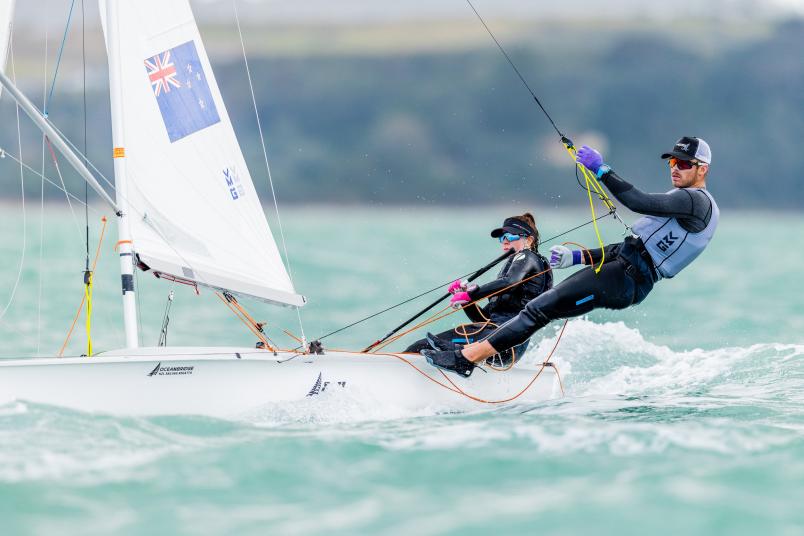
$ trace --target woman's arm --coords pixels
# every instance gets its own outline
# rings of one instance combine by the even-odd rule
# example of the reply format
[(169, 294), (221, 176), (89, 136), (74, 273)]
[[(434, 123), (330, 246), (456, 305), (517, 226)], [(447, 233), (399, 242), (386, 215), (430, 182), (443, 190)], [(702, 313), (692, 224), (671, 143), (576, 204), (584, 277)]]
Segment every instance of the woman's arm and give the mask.
[(523, 251), (515, 255), (511, 261), (511, 266), (504, 276), (467, 292), (473, 300), (479, 300), (496, 293), (521, 281), (530, 275), (543, 271), (536, 255), (531, 252), (527, 252)]
[(477, 303), (473, 303), (473, 304), (466, 307), (463, 310), (466, 315), (472, 322), (477, 323), (482, 323), (488, 321), (488, 316), (484, 314), (483, 310)]

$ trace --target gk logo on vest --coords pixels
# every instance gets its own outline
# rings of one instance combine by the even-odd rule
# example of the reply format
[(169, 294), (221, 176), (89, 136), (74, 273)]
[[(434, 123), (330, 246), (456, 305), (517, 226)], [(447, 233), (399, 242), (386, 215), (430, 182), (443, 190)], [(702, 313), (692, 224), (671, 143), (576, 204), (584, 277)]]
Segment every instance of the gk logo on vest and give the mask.
[(657, 243), (657, 246), (662, 252), (666, 252), (675, 242), (679, 237), (673, 236), (672, 231), (666, 235)]

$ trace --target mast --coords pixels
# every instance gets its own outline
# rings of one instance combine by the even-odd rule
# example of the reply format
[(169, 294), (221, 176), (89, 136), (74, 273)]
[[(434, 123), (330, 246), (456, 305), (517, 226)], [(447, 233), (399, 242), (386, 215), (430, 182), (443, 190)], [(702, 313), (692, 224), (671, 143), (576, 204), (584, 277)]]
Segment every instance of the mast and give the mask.
[(124, 131), (123, 127), (125, 119), (123, 107), (124, 99), (120, 61), (118, 5), (118, 0), (107, 0), (106, 5), (107, 43), (109, 70), (115, 183), (117, 204), (120, 209), (118, 213), (118, 239), (123, 300), (124, 323), (127, 348), (138, 348), (138, 333), (134, 278), (133, 246), (130, 228), (129, 211), (127, 200), (127, 176)]

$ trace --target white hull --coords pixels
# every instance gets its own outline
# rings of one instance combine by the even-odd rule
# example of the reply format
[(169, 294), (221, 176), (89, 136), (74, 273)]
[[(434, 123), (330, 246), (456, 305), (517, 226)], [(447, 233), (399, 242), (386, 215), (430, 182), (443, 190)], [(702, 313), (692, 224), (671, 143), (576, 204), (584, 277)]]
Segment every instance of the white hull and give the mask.
[[(420, 372), (451, 387), (447, 379), (420, 356), (408, 355), (402, 356), (422, 372), (394, 356), (341, 353), (313, 356), (271, 352), (240, 348), (143, 348), (110, 352), (89, 358), (38, 358), (0, 361), (0, 403), (21, 400), (54, 405), (83, 411), (130, 415), (167, 415), (188, 414), (224, 417), (235, 416), (268, 404), (297, 402), (329, 390), (344, 389), (374, 404), (385, 404), (412, 409), (436, 408), (444, 410), (478, 408), (486, 405), (436, 384)], [(524, 389), (536, 374), (537, 370), (516, 368), (506, 372), (476, 370), (467, 380), (451, 373), (446, 376), (466, 394), (490, 401), (508, 400)], [(516, 401), (521, 402), (543, 401), (558, 396), (560, 391), (555, 371), (548, 367)]]

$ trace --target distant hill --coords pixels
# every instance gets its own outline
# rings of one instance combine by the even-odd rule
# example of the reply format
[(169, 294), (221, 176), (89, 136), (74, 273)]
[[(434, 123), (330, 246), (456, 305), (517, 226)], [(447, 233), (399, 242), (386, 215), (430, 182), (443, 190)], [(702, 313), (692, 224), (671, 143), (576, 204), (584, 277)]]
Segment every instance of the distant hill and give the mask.
[[(490, 39), (475, 21), (373, 25), (246, 28), (246, 40), (278, 194), (282, 201), (437, 204), (502, 203), (518, 197), (540, 205), (562, 206), (582, 202), (570, 163), (553, 132)], [(668, 189), (667, 173), (657, 156), (683, 134), (700, 135), (711, 143), (714, 155), (710, 186), (724, 206), (803, 208), (804, 204), (798, 169), (798, 143), (804, 128), (804, 66), (799, 55), (804, 46), (804, 23), (798, 20), (777, 23), (734, 21), (727, 24), (704, 19), (676, 25), (621, 22), (597, 28), (584, 21), (546, 24), (526, 20), (493, 24), (514, 60), (565, 131), (578, 143), (593, 142), (604, 149), (607, 159), (621, 174), (652, 190)], [(221, 86), (259, 190), (266, 190), (261, 151), (237, 39), (231, 26), (202, 27)], [(108, 96), (102, 45), (96, 32), (91, 38), (88, 93), (89, 155), (109, 175), (111, 155)], [(82, 143), (81, 70), (75, 59), (75, 34), (68, 43), (71, 56), (62, 66), (51, 118), (77, 143)], [(35, 36), (17, 40), (17, 75), (31, 97), (42, 93), (41, 61), (36, 60)], [(0, 145), (15, 154), (14, 110), (5, 96), (0, 104)], [(13, 162), (0, 159), (0, 196), (19, 197)], [(39, 135), (26, 125), (23, 130), (25, 160), (33, 165), (41, 159)], [(31, 193), (38, 191), (39, 181), (33, 176), (26, 182)], [(76, 178), (67, 175), (68, 186), (83, 191)], [(49, 197), (62, 195), (49, 188)]]

